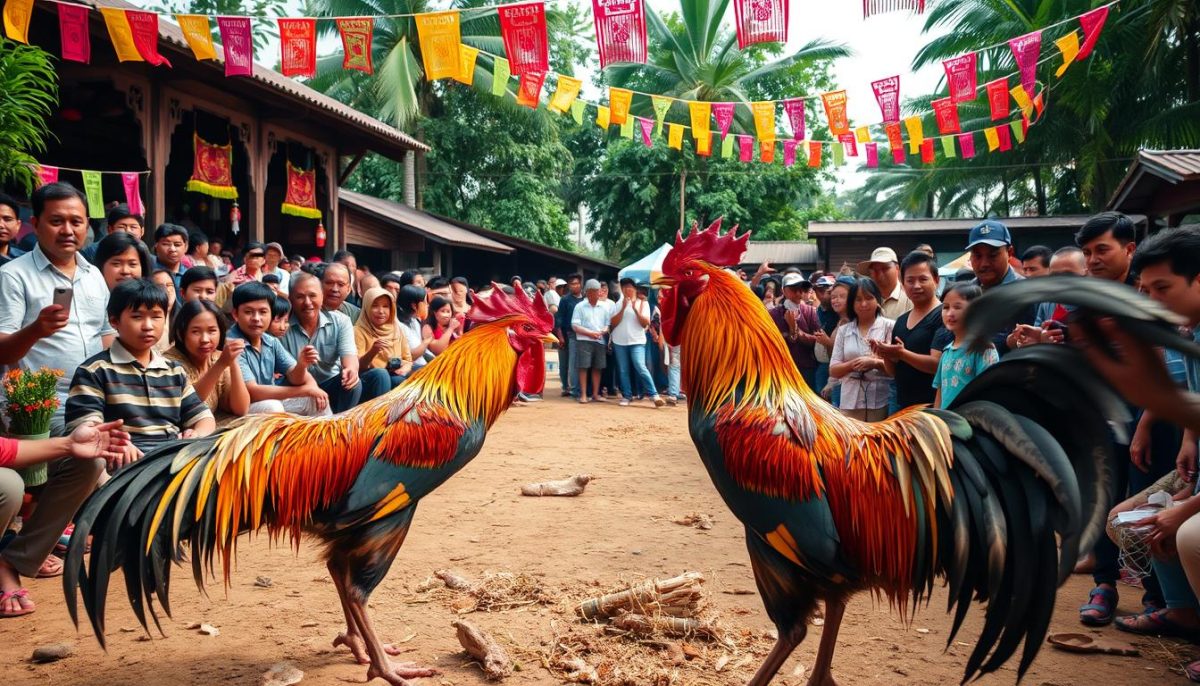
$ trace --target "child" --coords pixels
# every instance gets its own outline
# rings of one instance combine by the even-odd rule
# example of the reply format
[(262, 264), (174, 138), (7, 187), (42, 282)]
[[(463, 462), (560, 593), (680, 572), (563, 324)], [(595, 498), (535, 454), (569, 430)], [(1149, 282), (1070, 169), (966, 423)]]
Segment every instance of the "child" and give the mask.
[[(238, 362), (252, 402), (248, 413), (290, 412), (307, 416), (330, 415), (327, 394), (319, 388), (307, 368), (318, 361), (317, 350), (311, 346), (303, 347), (299, 363), (267, 330), (272, 318), (275, 295), (269, 287), (257, 281), (248, 281), (234, 289), (231, 299), (235, 324), (228, 332), (228, 338), (245, 339), (246, 345)], [(283, 385), (276, 385), (273, 380), (276, 373), (283, 374)]]
[(131, 279), (119, 283), (111, 292), (107, 308), (108, 319), (118, 333), (110, 348), (87, 359), (76, 369), (66, 405), (67, 431), (83, 426), (123, 420), (125, 430), (130, 434), (132, 443), (124, 448), (125, 459), (113, 462), (114, 469), (138, 459), (144, 452), (167, 440), (204, 436), (214, 432), (215, 422), (213, 415), (193, 388), (186, 373), (178, 363), (166, 359), (153, 348), (162, 335), (167, 318), (168, 297), (162, 288), (147, 280)]
[(967, 349), (964, 339), (965, 329), (965, 313), (969, 302), (982, 294), (980, 287), (972, 283), (955, 283), (947, 289), (943, 297), (942, 310), (943, 322), (946, 328), (954, 337), (954, 341), (943, 350), (932, 384), (937, 391), (934, 404), (938, 408), (946, 408), (970, 381), (1000, 359), (993, 344), (988, 343), (987, 348), (979, 352), (972, 352)]
[(290, 323), (291, 304), (287, 297), (277, 295), (272, 304), (272, 319), (268, 331), (273, 336), (277, 339), (281, 339), (287, 333)]
[(200, 300), (215, 302), (218, 288), (218, 281), (216, 273), (209, 266), (197, 265), (187, 270), (180, 279), (180, 286), (179, 299), (183, 302), (194, 300)]

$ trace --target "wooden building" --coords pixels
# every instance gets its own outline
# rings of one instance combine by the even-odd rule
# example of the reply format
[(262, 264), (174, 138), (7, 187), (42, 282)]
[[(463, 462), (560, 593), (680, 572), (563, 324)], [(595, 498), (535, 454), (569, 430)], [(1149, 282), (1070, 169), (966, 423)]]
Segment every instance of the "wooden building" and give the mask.
[(1180, 226), (1188, 216), (1200, 215), (1200, 150), (1176, 150), (1162, 151), (1140, 150), (1126, 175), (1117, 188), (1106, 208), (1128, 214), (1136, 213), (1150, 216), (1152, 230)]

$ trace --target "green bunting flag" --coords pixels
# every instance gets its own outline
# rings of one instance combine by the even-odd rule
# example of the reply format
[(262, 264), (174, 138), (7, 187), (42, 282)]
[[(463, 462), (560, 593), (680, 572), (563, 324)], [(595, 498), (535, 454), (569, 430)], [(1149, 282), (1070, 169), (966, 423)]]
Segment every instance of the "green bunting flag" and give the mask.
[(721, 154), (722, 158), (729, 158), (733, 155), (734, 135), (727, 135), (723, 138), (722, 143)]
[(1015, 120), (1010, 123), (1010, 128), (1012, 129), (1013, 135), (1018, 144), (1024, 143), (1025, 137), (1025, 133), (1022, 120)]
[(620, 130), (620, 137), (632, 140), (634, 131), (634, 116), (627, 116), (621, 125)]
[(842, 143), (836, 141), (831, 144), (833, 162), (835, 166), (843, 166), (845, 161), (844, 156), (844, 147)]
[(665, 116), (671, 107), (672, 99), (667, 97), (662, 96), (652, 95), (651, 99), (657, 122), (655, 130), (655, 135), (661, 135), (662, 128), (664, 123)]
[(585, 107), (585, 102), (576, 99), (570, 106), (572, 116), (576, 124), (581, 125), (583, 124), (583, 118)]
[(503, 96), (506, 94), (509, 79), (511, 75), (510, 64), (508, 60), (498, 56), (494, 58), (494, 64), (492, 90), (492, 95)]
[(954, 141), (954, 137), (950, 136), (945, 136), (941, 138), (945, 158), (956, 158), (956, 151)]
[(83, 171), (82, 174), (84, 187), (88, 205), (89, 213), (89, 218), (96, 219), (103, 219), (105, 216), (105, 210), (102, 189), (102, 177), (100, 173), (95, 171)]

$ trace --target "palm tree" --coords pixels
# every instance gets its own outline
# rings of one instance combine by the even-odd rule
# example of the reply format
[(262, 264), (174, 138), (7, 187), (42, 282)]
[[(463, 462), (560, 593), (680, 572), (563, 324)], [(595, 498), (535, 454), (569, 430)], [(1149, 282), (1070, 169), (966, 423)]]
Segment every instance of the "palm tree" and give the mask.
[(49, 132), (46, 121), (57, 104), (58, 80), (50, 55), (37, 47), (21, 45), (7, 39), (0, 39), (0, 93), (4, 94), (0, 102), (0, 184), (13, 183), (23, 187), (27, 192), (33, 189), (37, 177), (35, 169), (36, 160), (34, 154), (45, 150), (44, 141)]

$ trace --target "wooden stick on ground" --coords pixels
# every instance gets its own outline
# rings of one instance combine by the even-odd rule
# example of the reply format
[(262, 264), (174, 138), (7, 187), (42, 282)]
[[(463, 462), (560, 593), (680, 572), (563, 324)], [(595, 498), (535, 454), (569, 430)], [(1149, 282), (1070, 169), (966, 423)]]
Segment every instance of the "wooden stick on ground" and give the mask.
[(698, 572), (688, 572), (675, 578), (648, 581), (621, 592), (609, 594), (584, 601), (577, 609), (577, 613), (586, 621), (613, 617), (625, 611), (631, 611), (649, 615), (658, 613), (680, 617), (694, 616), (698, 612), (702, 597), (700, 586), (705, 580)]
[(577, 496), (583, 493), (584, 489), (593, 478), (589, 475), (584, 474), (571, 477), (563, 480), (526, 484), (521, 487), (521, 494), (527, 496)]
[(672, 636), (698, 636), (714, 640), (718, 640), (716, 633), (710, 625), (692, 618), (661, 616), (652, 617), (635, 613), (625, 613), (611, 619), (611, 626), (632, 633), (642, 635), (651, 635), (660, 632), (665, 635)]
[(513, 664), (504, 648), (491, 637), (480, 629), (465, 621), (456, 621), (451, 624), (457, 629), (457, 638), (469, 655), (480, 661), (485, 676), (490, 680), (501, 680), (511, 675), (513, 670)]

